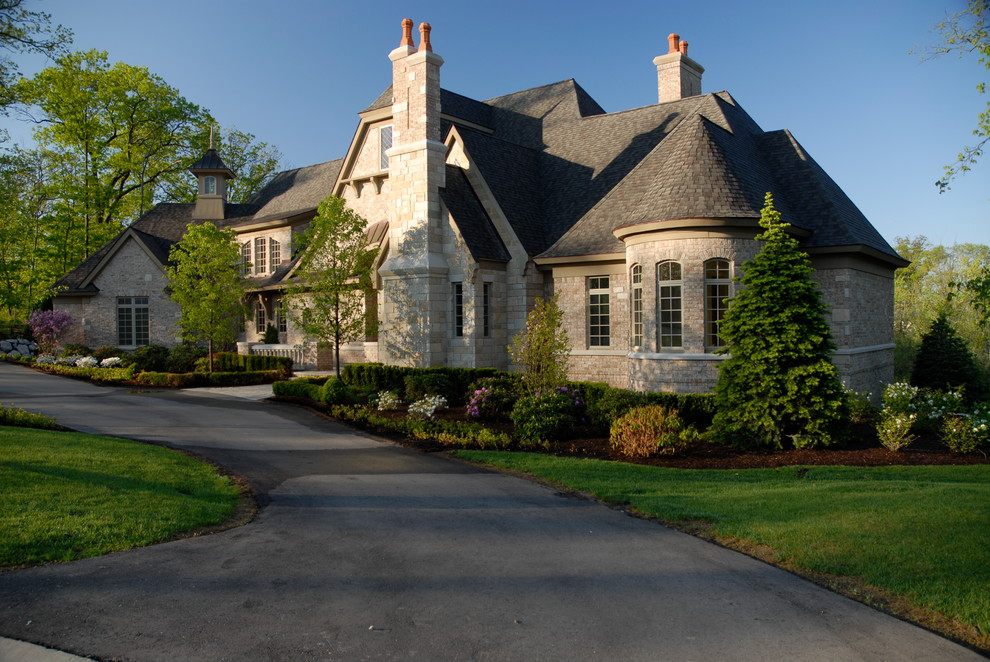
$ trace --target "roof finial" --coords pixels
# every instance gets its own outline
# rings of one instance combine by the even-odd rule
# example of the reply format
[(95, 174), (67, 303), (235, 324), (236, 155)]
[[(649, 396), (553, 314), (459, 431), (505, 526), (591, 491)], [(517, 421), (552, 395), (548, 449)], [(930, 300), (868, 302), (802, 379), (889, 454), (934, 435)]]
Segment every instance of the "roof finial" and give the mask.
[(420, 52), (425, 51), (432, 52), (432, 47), (430, 41), (430, 35), (431, 27), (430, 23), (422, 22), (419, 27), (421, 38), (420, 44), (418, 49)]
[(403, 31), (403, 36), (399, 47), (408, 46), (414, 46), (412, 36), (413, 21), (408, 18), (404, 18), (401, 23)]
[(214, 147), (214, 126), (211, 124), (210, 128), (209, 147), (212, 150)]
[(675, 53), (679, 52), (679, 42), (680, 36), (676, 33), (672, 33), (668, 36), (669, 48), (668, 53)]

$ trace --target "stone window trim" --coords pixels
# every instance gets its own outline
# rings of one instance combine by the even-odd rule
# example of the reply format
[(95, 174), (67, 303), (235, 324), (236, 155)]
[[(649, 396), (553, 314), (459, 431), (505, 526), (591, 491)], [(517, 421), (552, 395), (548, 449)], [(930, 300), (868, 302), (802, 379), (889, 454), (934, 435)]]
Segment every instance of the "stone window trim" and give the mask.
[(149, 296), (129, 296), (127, 297), (117, 297), (117, 311), (118, 347), (136, 347), (148, 345), (150, 341), (150, 325)]
[(455, 337), (464, 337), (464, 300), (463, 283), (459, 281), (451, 282), (452, 317), (454, 326), (453, 332)]
[(644, 340), (644, 311), (643, 302), (642, 265), (636, 264), (630, 269), (631, 299), (631, 328), (632, 332), (631, 343), (631, 348), (638, 348), (643, 346)]
[(246, 277), (250, 274), (251, 262), (251, 241), (246, 241), (241, 244), (240, 255), (241, 256), (240, 263), (240, 269), (242, 277)]
[(726, 345), (719, 332), (721, 321), (728, 306), (728, 300), (732, 295), (732, 262), (725, 258), (712, 258), (704, 261), (704, 343), (706, 352), (717, 350)]
[(662, 260), (656, 264), (657, 294), (657, 348), (659, 352), (672, 351), (681, 351), (683, 347), (683, 268), (680, 262), (673, 260)]
[(609, 347), (611, 343), (611, 325), (610, 314), (611, 310), (610, 297), (610, 275), (587, 277), (587, 295), (588, 347)]

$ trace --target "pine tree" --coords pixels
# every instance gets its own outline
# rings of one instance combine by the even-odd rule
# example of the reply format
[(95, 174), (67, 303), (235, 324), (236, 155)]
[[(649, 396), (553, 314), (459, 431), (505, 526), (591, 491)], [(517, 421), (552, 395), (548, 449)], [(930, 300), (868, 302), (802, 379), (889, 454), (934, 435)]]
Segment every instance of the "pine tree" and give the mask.
[(962, 387), (968, 400), (984, 396), (983, 377), (974, 357), (963, 340), (957, 333), (947, 318), (947, 314), (943, 310), (933, 322), (931, 328), (923, 336), (910, 381), (915, 386), (946, 390)]
[(741, 290), (731, 299), (719, 331), (727, 345), (721, 351), (731, 356), (721, 364), (715, 391), (718, 410), (713, 426), (716, 437), (725, 442), (781, 448), (788, 437), (796, 448), (829, 445), (841, 432), (847, 419), (846, 397), (830, 355), (834, 348), (826, 316), (827, 308), (819, 289), (811, 278), (813, 270), (808, 256), (799, 249), (797, 240), (789, 236), (768, 192), (759, 224), (765, 231), (756, 237), (765, 243), (757, 256), (742, 265)]

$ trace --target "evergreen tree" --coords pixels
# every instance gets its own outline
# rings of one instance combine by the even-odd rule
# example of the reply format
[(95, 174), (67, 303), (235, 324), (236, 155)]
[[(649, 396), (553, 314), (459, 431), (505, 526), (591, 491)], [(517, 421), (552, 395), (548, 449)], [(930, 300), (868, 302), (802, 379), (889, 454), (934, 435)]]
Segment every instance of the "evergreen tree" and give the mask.
[(847, 419), (846, 395), (829, 356), (834, 349), (826, 316), (827, 309), (818, 286), (811, 280), (812, 268), (809, 257), (799, 249), (797, 240), (789, 236), (768, 192), (759, 224), (765, 231), (756, 237), (765, 243), (756, 257), (742, 265), (741, 290), (731, 299), (719, 331), (727, 345), (720, 351), (732, 357), (721, 364), (715, 392), (718, 411), (712, 424), (716, 437), (725, 442), (781, 448), (788, 436), (796, 448), (829, 445), (841, 431)]
[(927, 333), (923, 336), (910, 381), (915, 386), (945, 390), (963, 387), (965, 396), (969, 399), (979, 398), (984, 395), (982, 375), (973, 355), (947, 319), (947, 314), (943, 311), (938, 316)]

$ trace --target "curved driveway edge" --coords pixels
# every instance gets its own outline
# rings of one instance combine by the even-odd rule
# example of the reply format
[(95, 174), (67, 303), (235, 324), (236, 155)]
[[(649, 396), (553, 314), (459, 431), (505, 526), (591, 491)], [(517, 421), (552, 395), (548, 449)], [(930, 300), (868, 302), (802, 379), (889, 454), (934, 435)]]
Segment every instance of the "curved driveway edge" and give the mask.
[(97, 558), (0, 574), (0, 634), (97, 658), (149, 662), (157, 660), (646, 660), (979, 660), (977, 653), (758, 561), (684, 534), (528, 481), (395, 446), (313, 416), (304, 410), (227, 397), (103, 388), (0, 364), (0, 401), (52, 414), (69, 427), (167, 444), (199, 453), (246, 477), (262, 497), (262, 510), (252, 523), (228, 531)]

